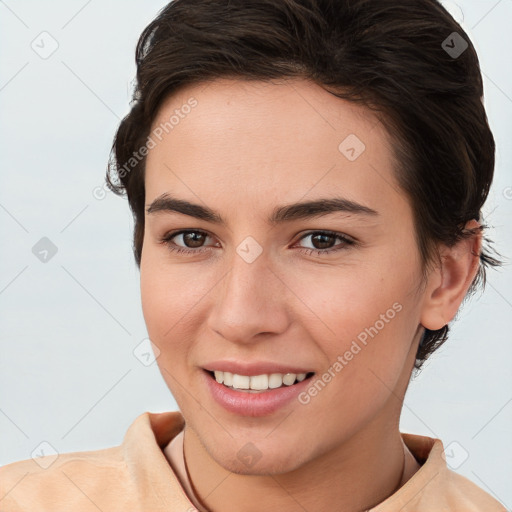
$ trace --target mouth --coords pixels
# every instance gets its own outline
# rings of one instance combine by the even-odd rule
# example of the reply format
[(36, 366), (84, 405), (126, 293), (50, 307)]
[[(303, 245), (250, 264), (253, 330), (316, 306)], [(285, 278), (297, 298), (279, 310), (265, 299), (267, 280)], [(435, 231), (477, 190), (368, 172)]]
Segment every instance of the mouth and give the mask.
[(235, 391), (245, 393), (264, 393), (275, 389), (291, 387), (311, 378), (316, 372), (298, 373), (274, 373), (255, 375), (242, 375), (220, 370), (204, 370), (209, 377), (226, 388)]

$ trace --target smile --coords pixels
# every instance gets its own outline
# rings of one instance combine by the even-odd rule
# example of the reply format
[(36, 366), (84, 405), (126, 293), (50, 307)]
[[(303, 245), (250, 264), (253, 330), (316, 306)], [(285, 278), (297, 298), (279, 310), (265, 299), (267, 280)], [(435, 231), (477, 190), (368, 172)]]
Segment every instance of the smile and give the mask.
[(223, 384), (226, 387), (238, 391), (253, 393), (257, 393), (286, 386), (291, 386), (306, 379), (308, 377), (312, 376), (314, 372), (294, 374), (296, 373), (279, 373), (263, 374), (250, 376), (237, 374), (225, 371), (215, 370), (213, 372), (209, 372), (219, 384)]
[(310, 385), (310, 380), (315, 373), (302, 371), (296, 373), (289, 371), (282, 373), (276, 372), (277, 368), (273, 368), (269, 373), (262, 373), (263, 367), (258, 370), (250, 369), (244, 370), (253, 375), (248, 375), (220, 370), (209, 370), (203, 368), (203, 382), (212, 399), (225, 410), (238, 416), (245, 416), (258, 417), (270, 415), (290, 404), (297, 403), (294, 399)]

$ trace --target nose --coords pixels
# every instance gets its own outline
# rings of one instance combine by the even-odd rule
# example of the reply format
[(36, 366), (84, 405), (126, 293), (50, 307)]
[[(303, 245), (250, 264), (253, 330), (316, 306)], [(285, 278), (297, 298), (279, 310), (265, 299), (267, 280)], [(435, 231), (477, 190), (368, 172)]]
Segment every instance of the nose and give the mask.
[(260, 339), (263, 334), (272, 334), (277, 335), (285, 331), (289, 324), (289, 302), (292, 296), (282, 277), (270, 267), (265, 254), (261, 254), (255, 261), (248, 262), (235, 253), (231, 261), (231, 266), (216, 287), (212, 297), (213, 301), (208, 320), (208, 327), (227, 340), (236, 343), (250, 344)]

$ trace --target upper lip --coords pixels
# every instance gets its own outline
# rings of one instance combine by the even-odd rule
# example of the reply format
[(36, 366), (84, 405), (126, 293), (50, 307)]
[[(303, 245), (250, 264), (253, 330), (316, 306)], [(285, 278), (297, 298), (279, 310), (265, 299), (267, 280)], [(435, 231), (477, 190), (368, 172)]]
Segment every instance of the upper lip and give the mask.
[(288, 373), (299, 374), (312, 372), (311, 368), (307, 369), (300, 366), (285, 365), (280, 363), (264, 361), (244, 362), (221, 360), (219, 361), (215, 361), (204, 365), (203, 368), (208, 371), (218, 371), (229, 372), (235, 374), (247, 376), (254, 376), (266, 374), (279, 373), (284, 374)]

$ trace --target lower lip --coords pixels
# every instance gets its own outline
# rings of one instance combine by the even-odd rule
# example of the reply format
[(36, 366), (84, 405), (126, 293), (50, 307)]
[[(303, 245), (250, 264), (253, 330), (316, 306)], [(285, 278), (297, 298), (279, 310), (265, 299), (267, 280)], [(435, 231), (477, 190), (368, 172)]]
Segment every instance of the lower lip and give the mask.
[(228, 411), (239, 415), (255, 417), (269, 415), (288, 404), (302, 391), (309, 386), (311, 378), (309, 378), (290, 386), (286, 386), (257, 393), (249, 393), (242, 391), (235, 391), (219, 383), (207, 372), (203, 371), (204, 376), (207, 385), (214, 400), (220, 405)]

